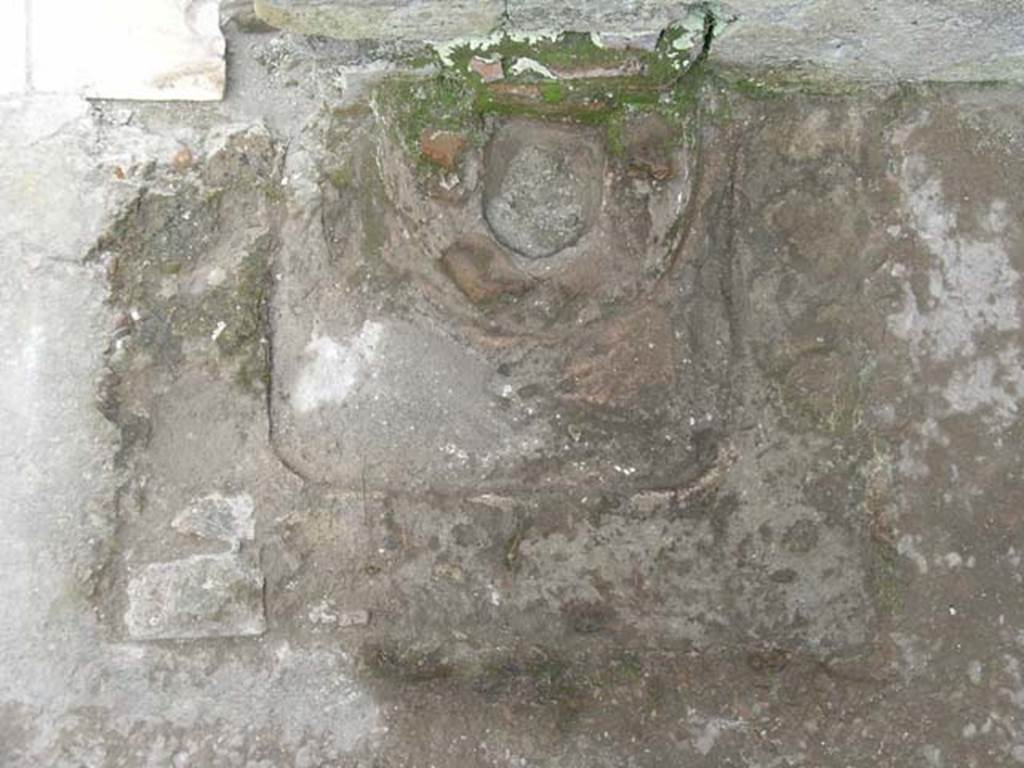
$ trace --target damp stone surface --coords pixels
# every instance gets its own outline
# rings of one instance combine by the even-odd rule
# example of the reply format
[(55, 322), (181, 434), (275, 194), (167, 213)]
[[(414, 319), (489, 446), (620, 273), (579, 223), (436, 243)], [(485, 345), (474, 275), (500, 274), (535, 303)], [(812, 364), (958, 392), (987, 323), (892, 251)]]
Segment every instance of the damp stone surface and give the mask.
[(1020, 20), (1012, 2), (865, 5), (740, 2), (675, 9), (663, 3), (468, 3), (441, 15), (435, 3), (316, 3), (317, 11), (357, 10), (361, 40), (341, 39), (325, 15), (282, 31), (255, 13), (315, 6), (279, 1), (219, 7), (230, 67), (222, 103), (130, 103), (32, 91), (0, 102), (0, 539), (0, 766), (15, 768), (441, 767), (1016, 766), (1024, 753), (1022, 439), (1024, 103), (1015, 62)]

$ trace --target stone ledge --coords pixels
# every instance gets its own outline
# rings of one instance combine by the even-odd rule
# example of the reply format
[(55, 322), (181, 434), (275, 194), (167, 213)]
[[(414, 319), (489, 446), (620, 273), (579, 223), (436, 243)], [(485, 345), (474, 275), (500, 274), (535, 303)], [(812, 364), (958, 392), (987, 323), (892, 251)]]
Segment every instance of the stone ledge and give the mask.
[(304, 34), (314, 34), (349, 40), (374, 39), (407, 39), (427, 41), (445, 41), (461, 37), (487, 34), (500, 23), (505, 7), (501, 0), (254, 0), (257, 16), (273, 26)]

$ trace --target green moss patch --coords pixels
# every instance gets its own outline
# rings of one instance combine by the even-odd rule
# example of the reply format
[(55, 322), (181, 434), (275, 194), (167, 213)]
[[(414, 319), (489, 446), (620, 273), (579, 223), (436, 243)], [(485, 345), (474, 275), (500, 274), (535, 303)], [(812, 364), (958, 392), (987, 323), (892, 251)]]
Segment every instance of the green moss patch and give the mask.
[[(682, 28), (665, 30), (655, 51), (603, 48), (587, 34), (567, 33), (554, 40), (524, 41), (507, 36), (480, 45), (467, 44), (453, 49), (434, 75), (426, 77), (396, 77), (379, 87), (377, 101), (383, 106), (406, 149), (415, 156), (420, 156), (419, 140), (425, 130), (447, 130), (462, 133), (471, 145), (483, 140), (485, 119), (492, 115), (533, 118), (608, 127), (609, 147), (620, 146), (623, 121), (635, 114), (658, 113), (679, 124), (695, 106), (705, 68), (706, 53), (713, 34), (714, 16), (707, 14), (702, 51), (696, 56), (678, 42), (687, 34)], [(474, 57), (503, 61), (505, 78), (488, 84), (470, 67)], [(514, 63), (525, 59), (536, 64), (515, 70)], [(545, 71), (557, 75), (553, 78), (542, 76)]]

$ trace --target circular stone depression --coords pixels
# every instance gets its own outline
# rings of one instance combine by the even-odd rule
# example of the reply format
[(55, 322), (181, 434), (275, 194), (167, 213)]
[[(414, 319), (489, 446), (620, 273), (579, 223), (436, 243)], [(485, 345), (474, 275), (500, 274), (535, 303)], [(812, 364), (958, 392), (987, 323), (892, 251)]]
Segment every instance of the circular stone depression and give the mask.
[(550, 257), (575, 244), (592, 227), (600, 209), (602, 200), (604, 157), (602, 149), (584, 129), (559, 128), (525, 121), (513, 121), (500, 128), (488, 145), (485, 156), (486, 169), (483, 196), (484, 217), (497, 240), (523, 257), (534, 259)]

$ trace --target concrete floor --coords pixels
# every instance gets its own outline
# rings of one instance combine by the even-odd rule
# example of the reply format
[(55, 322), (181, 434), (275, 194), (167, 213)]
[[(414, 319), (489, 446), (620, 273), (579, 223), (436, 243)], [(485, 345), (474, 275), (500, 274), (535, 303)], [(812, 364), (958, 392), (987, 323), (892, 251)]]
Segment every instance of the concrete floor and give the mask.
[[(113, 215), (142, 185), (147, 163), (166, 165), (197, 135), (197, 123), (227, 124), (237, 112), (233, 104), (191, 111), (153, 106), (154, 113), (168, 122), (157, 132), (132, 126), (132, 104), (97, 107), (77, 98), (37, 95), (4, 100), (0, 169), (4, 272), (0, 281), (3, 381), (0, 408), (5, 426), (0, 451), (0, 508), (3, 512), (2, 602), (7, 618), (0, 633), (0, 685), (4, 716), (0, 732), (0, 764), (5, 766), (262, 765), (320, 764), (302, 760), (306, 733), (329, 734), (322, 755), (340, 754), (382, 727), (377, 706), (350, 676), (345, 654), (289, 646), (284, 640), (236, 650), (230, 642), (181, 655), (182, 648), (126, 643), (111, 634), (93, 598), (118, 522), (113, 503), (126, 478), (116, 459), (120, 437), (96, 405), (119, 318), (109, 303), (106, 267), (87, 258)], [(250, 741), (263, 757), (247, 759)]]

